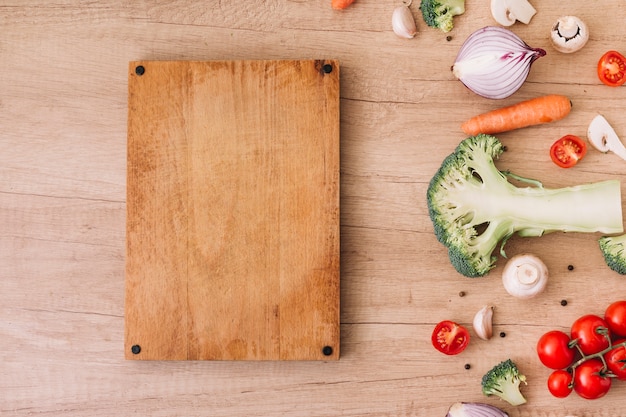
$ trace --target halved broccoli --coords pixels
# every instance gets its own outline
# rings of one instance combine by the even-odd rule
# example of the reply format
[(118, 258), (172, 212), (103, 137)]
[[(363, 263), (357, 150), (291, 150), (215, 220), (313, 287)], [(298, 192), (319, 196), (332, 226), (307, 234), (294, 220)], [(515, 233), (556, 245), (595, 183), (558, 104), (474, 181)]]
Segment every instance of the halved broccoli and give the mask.
[(465, 13), (465, 0), (421, 0), (420, 9), (422, 13), (424, 20), (428, 26), (438, 28), (445, 32), (451, 31), (453, 27), (453, 17)]
[(520, 405), (526, 403), (525, 397), (521, 394), (520, 387), (520, 383), (523, 382), (526, 384), (526, 377), (520, 373), (516, 365), (510, 358), (495, 366), (483, 376), (481, 384), (483, 394), (487, 396), (495, 395), (506, 401), (510, 404), (514, 406)]
[(605, 236), (599, 239), (599, 245), (604, 257), (606, 264), (614, 271), (620, 273), (618, 274), (626, 275), (626, 234), (616, 236)]
[[(557, 189), (544, 189), (540, 182), (529, 180), (497, 169), (494, 162), (503, 152), (503, 145), (495, 136), (481, 134), (464, 139), (452, 154), (446, 158), (430, 182), (427, 192), (427, 201), (429, 213), (438, 240), (447, 247), (450, 261), (458, 272), (468, 277), (485, 276), (495, 265), (496, 257), (491, 254), (500, 242), (500, 253), (505, 257), (504, 246), (507, 240), (516, 233), (522, 237), (537, 236), (556, 231), (571, 232), (599, 232), (607, 234), (623, 233), (621, 193), (619, 180), (611, 180)], [(526, 181), (534, 186), (519, 187), (509, 182), (508, 177)]]

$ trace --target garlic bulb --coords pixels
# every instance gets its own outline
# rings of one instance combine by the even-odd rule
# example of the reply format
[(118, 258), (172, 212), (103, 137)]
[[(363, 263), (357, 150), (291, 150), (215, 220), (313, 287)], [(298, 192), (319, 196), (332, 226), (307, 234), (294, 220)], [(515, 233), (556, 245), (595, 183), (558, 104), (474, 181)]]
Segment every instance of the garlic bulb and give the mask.
[(548, 279), (548, 269), (541, 259), (531, 254), (520, 254), (511, 258), (505, 266), (502, 275), (502, 280), (506, 291), (513, 296), (524, 299), (534, 297), (545, 289)]
[(407, 4), (405, 4), (396, 8), (392, 15), (392, 27), (395, 34), (400, 37), (409, 39), (414, 37), (417, 33), (417, 29), (416, 25), (415, 20)]
[(493, 326), (492, 322), (493, 314), (494, 307), (489, 305), (483, 307), (478, 311), (474, 317), (473, 322), (473, 327), (475, 332), (479, 338), (484, 340), (488, 340), (492, 337), (493, 333)]

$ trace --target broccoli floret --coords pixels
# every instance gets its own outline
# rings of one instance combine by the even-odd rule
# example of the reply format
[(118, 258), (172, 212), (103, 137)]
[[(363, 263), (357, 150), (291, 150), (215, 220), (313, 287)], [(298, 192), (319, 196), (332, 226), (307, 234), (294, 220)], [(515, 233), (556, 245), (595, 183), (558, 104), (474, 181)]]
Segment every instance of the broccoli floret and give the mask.
[(453, 27), (453, 17), (465, 13), (465, 0), (421, 0), (420, 9), (422, 13), (424, 20), (428, 26), (438, 28), (445, 32), (451, 31)]
[(616, 236), (605, 236), (599, 239), (599, 245), (604, 257), (606, 264), (614, 271), (620, 273), (618, 274), (626, 275), (626, 251), (624, 250), (626, 247), (626, 234)]
[(526, 384), (526, 377), (520, 373), (516, 365), (510, 358), (495, 366), (483, 376), (481, 384), (483, 394), (487, 396), (495, 395), (506, 401), (514, 406), (520, 405), (526, 403), (526, 400), (520, 391), (520, 383), (523, 382)]
[(495, 265), (497, 256), (491, 255), (500, 242), (500, 253), (505, 257), (504, 246), (507, 240), (516, 233), (521, 237), (538, 236), (555, 231), (570, 232), (599, 232), (607, 234), (623, 233), (621, 194), (619, 180), (611, 180), (556, 189), (545, 189), (539, 181), (526, 180), (527, 186), (517, 186), (509, 182), (509, 178), (520, 181), (523, 177), (497, 170), (494, 161), (503, 153), (503, 145), (495, 136), (481, 134), (464, 139), (452, 154), (446, 157), (439, 169), (431, 180), (427, 192), (427, 201), (429, 213), (438, 240), (447, 247), (450, 261), (458, 272), (468, 277), (485, 276)]

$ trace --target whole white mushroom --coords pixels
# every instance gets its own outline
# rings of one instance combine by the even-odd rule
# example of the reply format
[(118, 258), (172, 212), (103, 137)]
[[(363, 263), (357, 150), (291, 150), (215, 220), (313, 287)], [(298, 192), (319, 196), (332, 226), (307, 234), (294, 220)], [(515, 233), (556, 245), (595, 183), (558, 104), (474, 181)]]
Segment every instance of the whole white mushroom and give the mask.
[(511, 295), (523, 299), (532, 298), (543, 291), (547, 284), (549, 275), (547, 267), (544, 262), (535, 255), (525, 253), (516, 255), (508, 260), (502, 272), (502, 279), (505, 290)]

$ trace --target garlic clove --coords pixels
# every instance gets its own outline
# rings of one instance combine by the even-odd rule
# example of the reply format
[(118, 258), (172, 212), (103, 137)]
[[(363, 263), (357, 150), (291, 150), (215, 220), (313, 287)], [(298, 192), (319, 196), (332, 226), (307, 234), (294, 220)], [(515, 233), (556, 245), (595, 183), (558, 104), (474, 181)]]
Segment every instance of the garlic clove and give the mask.
[(415, 20), (411, 11), (408, 6), (402, 5), (395, 9), (392, 15), (392, 27), (395, 34), (400, 37), (409, 39), (414, 37), (417, 33), (417, 29), (416, 25)]
[(476, 334), (479, 338), (484, 340), (488, 340), (492, 337), (493, 333), (493, 313), (494, 307), (490, 305), (486, 305), (479, 310), (475, 315), (473, 321), (473, 327)]

